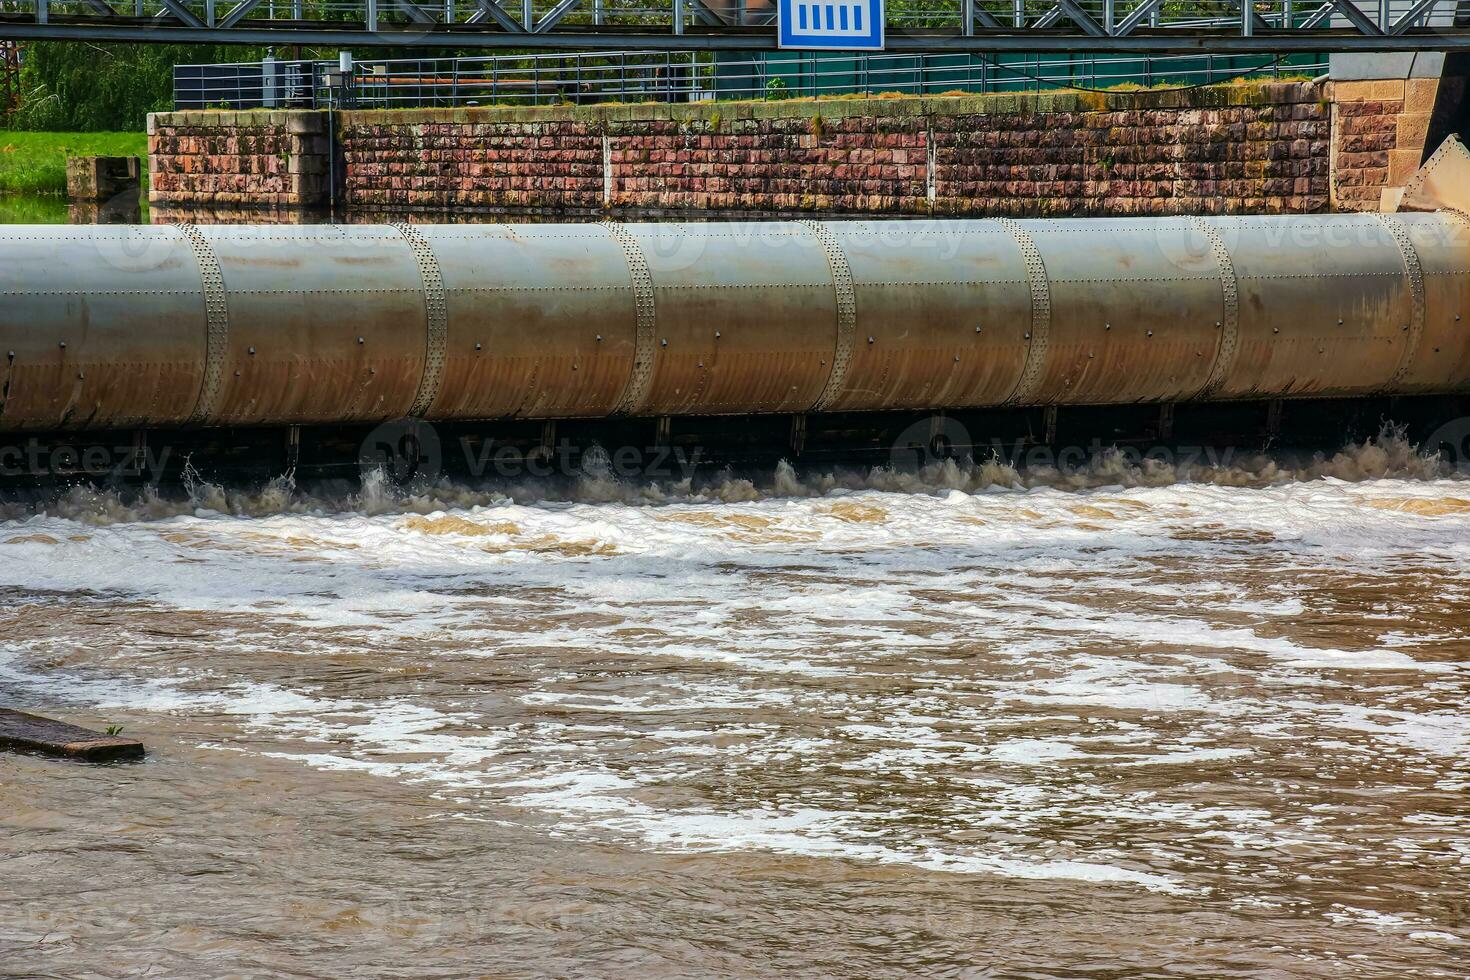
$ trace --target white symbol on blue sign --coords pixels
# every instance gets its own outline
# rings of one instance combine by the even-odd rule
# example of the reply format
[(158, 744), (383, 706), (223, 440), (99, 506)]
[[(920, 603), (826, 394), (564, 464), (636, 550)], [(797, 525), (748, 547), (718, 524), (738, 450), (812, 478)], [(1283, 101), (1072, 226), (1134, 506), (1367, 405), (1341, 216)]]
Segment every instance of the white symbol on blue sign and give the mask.
[(783, 48), (818, 48), (856, 50), (881, 50), (884, 43), (884, 19), (883, 0), (779, 0), (779, 46)]

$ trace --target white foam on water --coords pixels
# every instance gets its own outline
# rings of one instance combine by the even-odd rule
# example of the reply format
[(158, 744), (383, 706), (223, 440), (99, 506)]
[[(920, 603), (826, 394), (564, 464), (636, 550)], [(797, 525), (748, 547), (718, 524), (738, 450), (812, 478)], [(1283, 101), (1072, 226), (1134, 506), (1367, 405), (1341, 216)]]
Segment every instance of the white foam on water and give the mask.
[[(786, 467), (759, 486), (732, 478), (706, 490), (587, 483), (558, 500), (520, 488), (494, 493), (447, 487), (400, 495), (374, 484), (352, 502), (315, 499), (281, 485), (258, 497), (202, 488), (188, 506), (77, 493), (44, 512), (13, 512), (0, 526), (0, 588), (13, 604), (105, 608), (122, 621), (121, 646), (107, 655), (59, 654), (45, 630), (0, 645), (0, 681), (36, 697), (144, 712), (202, 713), (251, 733), (249, 741), (210, 744), (383, 779), (426, 783), (490, 817), (508, 810), (545, 817), (559, 833), (619, 837), (653, 849), (763, 852), (902, 865), (932, 871), (1133, 886), (1169, 894), (1203, 891), (1200, 866), (1147, 843), (1103, 845), (1074, 838), (1077, 820), (1134, 828), (1169, 827), (1184, 848), (1352, 848), (1325, 828), (1302, 828), (1275, 809), (1161, 798), (1111, 780), (1217, 779), (1223, 784), (1284, 752), (1317, 750), (1325, 763), (1363, 766), (1398, 752), (1443, 786), (1465, 785), (1464, 659), (1452, 624), (1433, 634), (1391, 615), (1357, 618), (1351, 637), (1303, 631), (1318, 579), (1391, 584), (1403, 574), (1436, 574), (1437, 589), (1470, 596), (1470, 514), (1452, 502), (1470, 496), (1470, 483), (1394, 444), (1363, 447), (1291, 473), (1267, 465), (1187, 474), (1101, 462), (1080, 473), (1020, 474), (997, 463), (799, 479)], [(313, 676), (317, 657), (341, 652), (433, 677), (468, 668), (521, 672), (507, 688), (418, 687), (385, 674), (363, 688)], [(195, 616), (220, 625), (207, 640), (154, 642), (125, 628), (129, 611)]]

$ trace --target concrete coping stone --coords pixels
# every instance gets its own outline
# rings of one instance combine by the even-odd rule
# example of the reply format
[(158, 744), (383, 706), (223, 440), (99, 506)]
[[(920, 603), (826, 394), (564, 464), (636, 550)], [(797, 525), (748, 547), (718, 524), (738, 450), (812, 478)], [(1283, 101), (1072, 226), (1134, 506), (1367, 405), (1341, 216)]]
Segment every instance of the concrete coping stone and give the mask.
[[(1324, 85), (1308, 81), (1249, 81), (1197, 88), (1093, 92), (1067, 91), (966, 95), (830, 97), (674, 104), (662, 103), (481, 107), (442, 109), (406, 109), (336, 110), (339, 126), (526, 123), (575, 122), (598, 125), (623, 122), (709, 123), (718, 120), (741, 120), (870, 117), (910, 118), (999, 114), (1217, 108), (1317, 102), (1327, 97)], [(149, 129), (191, 127), (284, 128), (291, 134), (324, 133), (331, 113), (327, 110), (191, 110), (151, 114)]]

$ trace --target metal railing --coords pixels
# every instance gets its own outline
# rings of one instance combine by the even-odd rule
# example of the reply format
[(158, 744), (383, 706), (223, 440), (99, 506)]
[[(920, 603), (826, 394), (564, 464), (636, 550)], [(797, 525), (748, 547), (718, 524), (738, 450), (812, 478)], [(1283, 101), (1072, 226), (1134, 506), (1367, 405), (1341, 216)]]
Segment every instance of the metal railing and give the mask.
[[(501, 47), (521, 49), (762, 50), (775, 48), (775, 0), (0, 0), (0, 32), (9, 37), (49, 37), (274, 44), (305, 43), (370, 46)], [(1332, 50), (1445, 50), (1470, 47), (1470, 27), (1459, 14), (1470, 0), (888, 0), (886, 11), (889, 50), (1045, 51), (1068, 52), (1136, 51), (1225, 53)]]
[(922, 55), (783, 53), (755, 57), (721, 53), (631, 51), (362, 61), (355, 63), (346, 89), (328, 89), (327, 78), (338, 62), (281, 61), (175, 66), (174, 101), (177, 109), (323, 108), (328, 107), (391, 108), (706, 101), (897, 93), (910, 95), (1031, 91), (1071, 87), (1103, 89), (1129, 84), (1148, 86), (1212, 84), (1242, 77), (1312, 76), (1326, 70), (1325, 56), (1278, 58), (1203, 55), (1148, 57), (1032, 55), (973, 56), (962, 54)]

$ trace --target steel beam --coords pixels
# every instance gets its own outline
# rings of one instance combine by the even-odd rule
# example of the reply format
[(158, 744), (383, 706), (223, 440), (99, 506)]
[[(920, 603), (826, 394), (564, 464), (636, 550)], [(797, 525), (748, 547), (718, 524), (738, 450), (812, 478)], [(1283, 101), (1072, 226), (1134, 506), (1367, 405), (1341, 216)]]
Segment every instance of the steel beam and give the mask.
[(536, 21), (532, 29), (532, 33), (543, 34), (549, 31), (568, 13), (580, 5), (581, 0), (560, 0), (553, 9), (546, 13), (540, 20)]
[(171, 15), (189, 28), (199, 30), (204, 30), (212, 34), (218, 28), (210, 28), (196, 15), (179, 0), (160, 0), (168, 15)]
[(233, 27), (247, 16), (260, 4), (262, 0), (241, 0), (219, 20), (219, 28), (228, 29)]
[(1389, 27), (1389, 33), (1396, 34), (1402, 34), (1412, 26), (1416, 20), (1431, 13), (1442, 0), (1420, 0)]
[[(1130, 14), (1112, 35), (1087, 35), (1076, 29), (1033, 30), (1008, 28), (998, 32), (985, 23), (972, 37), (956, 33), (890, 33), (886, 49), (895, 52), (995, 52), (1287, 54), (1323, 52), (1470, 51), (1470, 28), (1406, 28), (1400, 33), (1368, 33), (1352, 29), (1270, 30), (1243, 37), (1238, 31), (1169, 29), (1129, 30)], [(488, 31), (483, 19), (474, 23), (397, 26), (379, 24), (376, 30), (346, 22), (301, 27), (293, 22), (243, 21), (235, 26), (211, 28), (176, 0), (162, 0), (168, 9), (158, 18), (141, 22), (118, 19), (103, 21), (49, 16), (49, 23), (0, 15), (0, 33), (14, 39), (273, 45), (298, 44), (335, 46), (518, 49), (528, 48), (527, 31), (499, 22), (509, 15), (491, 0), (477, 0), (483, 13), (501, 29)], [(662, 51), (735, 50), (765, 51), (778, 48), (774, 32), (745, 29), (690, 30), (684, 33), (598, 31), (579, 25), (536, 35), (533, 47), (545, 50), (639, 50)], [(1058, 6), (1048, 16), (1066, 19)]]
[(493, 0), (475, 0), (479, 8), (466, 22), (467, 26), (484, 22), (487, 18), (494, 21), (502, 30), (511, 33), (525, 33), (525, 28), (508, 12)]
[(394, 7), (406, 14), (409, 18), (417, 24), (424, 26), (434, 25), (438, 22), (435, 17), (411, 0), (393, 0)]

